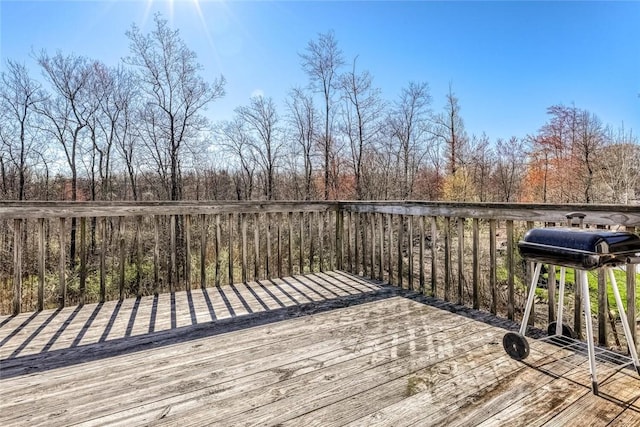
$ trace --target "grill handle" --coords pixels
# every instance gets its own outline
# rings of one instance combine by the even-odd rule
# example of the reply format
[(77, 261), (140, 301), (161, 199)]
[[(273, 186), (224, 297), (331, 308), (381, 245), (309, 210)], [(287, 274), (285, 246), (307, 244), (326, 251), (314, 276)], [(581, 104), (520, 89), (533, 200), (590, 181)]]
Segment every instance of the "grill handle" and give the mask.
[(636, 255), (634, 256), (629, 256), (627, 257), (625, 262), (628, 264), (640, 264), (640, 255)]
[(579, 220), (578, 224), (580, 228), (583, 228), (584, 219), (586, 216), (586, 214), (579, 212), (570, 212), (565, 215), (568, 221), (568, 226), (571, 227), (573, 226), (573, 222), (574, 218)]

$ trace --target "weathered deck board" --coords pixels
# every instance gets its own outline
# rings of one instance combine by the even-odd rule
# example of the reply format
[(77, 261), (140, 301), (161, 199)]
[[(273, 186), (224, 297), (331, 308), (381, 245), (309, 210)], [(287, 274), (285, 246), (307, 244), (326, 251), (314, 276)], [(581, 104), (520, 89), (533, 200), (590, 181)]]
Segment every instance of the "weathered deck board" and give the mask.
[(542, 341), (531, 340), (531, 354), (526, 364), (511, 360), (502, 350), (503, 329), (423, 303), (427, 300), (340, 272), (325, 273), (168, 294), (53, 311), (0, 318), (0, 425), (188, 425), (370, 426), (448, 425), (632, 425), (640, 423), (640, 381), (633, 371), (599, 364), (601, 396), (592, 396), (586, 358)]

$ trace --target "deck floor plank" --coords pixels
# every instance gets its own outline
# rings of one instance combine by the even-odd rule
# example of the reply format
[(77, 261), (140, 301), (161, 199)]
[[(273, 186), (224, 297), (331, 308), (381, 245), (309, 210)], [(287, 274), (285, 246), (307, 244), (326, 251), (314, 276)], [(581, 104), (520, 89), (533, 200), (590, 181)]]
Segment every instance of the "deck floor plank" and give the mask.
[(586, 357), (538, 340), (530, 340), (531, 354), (524, 363), (511, 360), (501, 346), (504, 329), (441, 309), (405, 292), (338, 271), (164, 294), (0, 318), (0, 425), (177, 425), (196, 425), (369, 426), (582, 425), (640, 425), (640, 381), (633, 371), (602, 364), (598, 366), (601, 396), (592, 395)]

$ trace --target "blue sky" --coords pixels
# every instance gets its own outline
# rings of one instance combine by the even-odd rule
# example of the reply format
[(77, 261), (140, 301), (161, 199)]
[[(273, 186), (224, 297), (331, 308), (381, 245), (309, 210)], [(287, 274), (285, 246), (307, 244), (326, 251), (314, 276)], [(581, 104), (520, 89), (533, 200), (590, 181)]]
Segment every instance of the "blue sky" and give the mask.
[(595, 113), (607, 124), (640, 130), (640, 2), (540, 2), (316, 1), (285, 1), (142, 0), (28, 1), (0, 0), (0, 59), (4, 62), (8, 58), (24, 62), (40, 75), (30, 54), (41, 49), (84, 55), (114, 65), (129, 52), (125, 32), (134, 22), (146, 32), (151, 28), (153, 13), (159, 12), (178, 29), (187, 45), (197, 53), (205, 78), (223, 74), (227, 80), (227, 95), (210, 108), (208, 113), (212, 119), (229, 118), (235, 107), (246, 104), (251, 94), (261, 92), (281, 103), (292, 86), (305, 86), (308, 80), (301, 70), (298, 53), (303, 51), (308, 41), (329, 30), (333, 30), (346, 59), (350, 61), (358, 54), (358, 68), (369, 70), (385, 99), (394, 100), (409, 81), (424, 81), (430, 84), (434, 110), (440, 110), (444, 105), (449, 82), (460, 101), (461, 111), (468, 133), (485, 133), (492, 139), (526, 135), (535, 132), (546, 120), (546, 108), (557, 103), (572, 104)]

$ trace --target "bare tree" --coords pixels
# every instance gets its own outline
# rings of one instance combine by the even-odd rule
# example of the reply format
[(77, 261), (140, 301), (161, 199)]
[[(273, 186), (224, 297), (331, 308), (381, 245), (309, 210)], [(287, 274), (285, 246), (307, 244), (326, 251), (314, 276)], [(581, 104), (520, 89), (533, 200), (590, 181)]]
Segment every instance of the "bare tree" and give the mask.
[(490, 187), (489, 183), (493, 169), (494, 161), (494, 154), (487, 135), (483, 133), (479, 138), (473, 135), (470, 139), (467, 147), (468, 151), (462, 160), (462, 162), (466, 167), (471, 175), (472, 189), (474, 196), (465, 200), (473, 200), (483, 202), (488, 201)]
[(637, 136), (622, 127), (616, 131), (609, 130), (605, 145), (601, 149), (601, 153), (597, 169), (599, 178), (603, 186), (604, 202), (629, 204), (633, 198), (640, 199), (640, 144)]
[(501, 139), (497, 140), (495, 148), (495, 167), (492, 178), (495, 197), (499, 202), (515, 202), (519, 201), (522, 183), (524, 178), (526, 167), (526, 151), (524, 141), (512, 136), (508, 141)]
[(313, 145), (317, 138), (317, 123), (318, 115), (311, 96), (305, 93), (302, 89), (295, 88), (291, 91), (287, 100), (288, 112), (288, 123), (292, 127), (293, 137), (295, 141), (294, 153), (298, 153), (302, 159), (304, 188), (303, 195), (304, 200), (309, 200), (315, 196), (315, 192), (313, 186), (313, 164), (312, 159)]
[[(78, 169), (81, 152), (82, 132), (86, 127), (88, 122), (97, 109), (97, 103), (91, 101), (89, 95), (92, 71), (92, 63), (83, 57), (73, 55), (65, 56), (60, 52), (51, 57), (43, 50), (37, 59), (47, 80), (51, 85), (54, 95), (45, 102), (41, 111), (48, 121), (48, 125), (43, 128), (58, 142), (63, 152), (71, 174), (70, 187), (70, 198), (74, 201), (78, 199)], [(70, 265), (72, 269), (75, 265), (76, 231), (76, 217), (71, 219), (70, 250)]]
[(363, 168), (364, 161), (368, 154), (371, 154), (373, 147), (381, 132), (381, 116), (384, 109), (384, 105), (380, 96), (380, 90), (373, 87), (373, 79), (367, 71), (356, 73), (356, 58), (353, 62), (352, 70), (342, 75), (340, 80), (344, 100), (342, 129), (349, 143), (350, 158), (354, 176), (356, 197), (361, 200), (365, 198)]
[(260, 96), (251, 97), (249, 105), (237, 108), (236, 113), (238, 117), (244, 124), (249, 133), (248, 142), (251, 148), (251, 152), (262, 171), (262, 177), (264, 184), (264, 195), (267, 200), (273, 200), (275, 196), (275, 177), (281, 158), (284, 141), (282, 137), (282, 131), (279, 127), (279, 118), (272, 98)]
[(222, 76), (214, 80), (212, 84), (206, 83), (198, 73), (202, 68), (196, 61), (196, 53), (188, 48), (180, 37), (178, 31), (170, 28), (167, 21), (156, 15), (154, 19), (155, 27), (150, 34), (144, 35), (135, 24), (127, 33), (130, 40), (131, 55), (125, 59), (126, 63), (136, 67), (139, 90), (146, 96), (146, 104), (140, 119), (144, 121), (142, 134), (161, 179), (165, 180), (170, 200), (180, 200), (180, 158), (184, 145), (194, 140), (199, 132), (205, 130), (206, 118), (201, 114), (210, 102), (224, 95), (225, 80)]
[(426, 154), (427, 135), (426, 133), (429, 121), (431, 98), (427, 83), (420, 83), (410, 82), (407, 88), (403, 88), (399, 98), (394, 104), (388, 120), (388, 126), (391, 139), (397, 142), (396, 161), (400, 176), (400, 198), (406, 199), (412, 196), (415, 176)]
[(238, 168), (232, 175), (236, 190), (236, 196), (238, 200), (250, 200), (253, 194), (254, 186), (256, 164), (255, 157), (252, 151), (253, 147), (250, 138), (249, 132), (246, 128), (246, 124), (243, 119), (237, 116), (233, 120), (221, 122), (217, 128), (217, 132), (220, 144), (230, 158), (232, 164), (234, 160), (238, 161)]
[(324, 102), (324, 132), (321, 138), (321, 148), (323, 152), (324, 184), (324, 199), (329, 200), (331, 181), (332, 183), (331, 164), (333, 137), (332, 114), (334, 93), (337, 87), (339, 69), (344, 63), (342, 53), (338, 46), (334, 33), (331, 31), (324, 34), (319, 34), (317, 41), (311, 40), (308, 44), (305, 52), (300, 54), (303, 69), (309, 77), (312, 89), (321, 94)]
[(453, 92), (452, 85), (449, 83), (449, 90), (446, 96), (446, 103), (443, 112), (434, 117), (434, 136), (441, 141), (443, 141), (447, 152), (448, 168), (450, 175), (455, 175), (458, 166), (468, 143), (468, 139), (464, 128), (464, 124), (460, 112), (459, 101)]
[[(46, 96), (39, 83), (31, 78), (25, 65), (9, 60), (6, 65), (8, 70), (0, 74), (0, 108), (2, 112), (0, 118), (0, 141), (2, 145), (2, 150), (6, 155), (6, 161), (11, 162), (17, 172), (18, 178), (16, 195), (18, 200), (26, 199), (27, 170), (29, 166), (37, 161), (38, 145), (36, 133), (37, 129), (34, 121), (38, 119), (36, 110), (40, 107)], [(2, 162), (3, 177), (6, 176), (5, 161)]]

